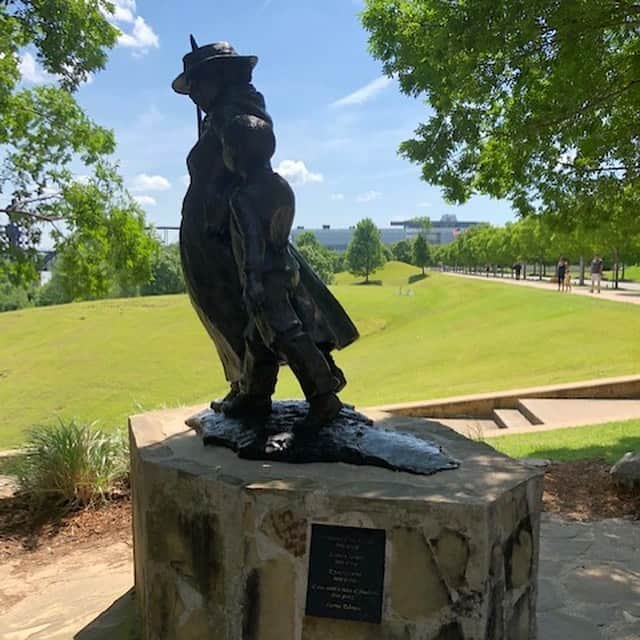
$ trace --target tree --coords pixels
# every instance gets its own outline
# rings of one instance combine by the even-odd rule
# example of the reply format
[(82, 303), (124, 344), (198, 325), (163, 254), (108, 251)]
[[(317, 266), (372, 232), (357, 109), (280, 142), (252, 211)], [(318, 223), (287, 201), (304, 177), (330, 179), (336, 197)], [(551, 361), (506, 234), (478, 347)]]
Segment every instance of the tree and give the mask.
[(408, 240), (402, 240), (392, 245), (391, 249), (394, 260), (406, 263), (411, 264), (413, 260), (413, 252), (412, 243)]
[(10, 282), (6, 274), (5, 270), (0, 267), (0, 312), (11, 311), (23, 308), (31, 305), (33, 300), (35, 291), (33, 289), (22, 286), (17, 286)]
[[(113, 267), (132, 282), (147, 278), (150, 241), (146, 236), (143, 213), (125, 190), (114, 166), (109, 165), (109, 157), (116, 148), (113, 133), (91, 122), (72, 94), (90, 74), (103, 68), (107, 59), (107, 51), (117, 40), (118, 30), (109, 23), (108, 17), (116, 7), (106, 0), (11, 0), (0, 4), (0, 190), (9, 193), (6, 205), (0, 207), (7, 220), (5, 232), (0, 234), (0, 255), (5, 273), (15, 284), (35, 281), (37, 274), (37, 249), (44, 227), (50, 225), (56, 249), (70, 257), (73, 247), (86, 249), (83, 260), (90, 261), (108, 254), (119, 263)], [(26, 45), (33, 50), (39, 63), (57, 79), (55, 84), (28, 89), (20, 88), (19, 56)], [(97, 280), (78, 284), (87, 291), (94, 291)], [(91, 271), (92, 264), (84, 264), (85, 269), (76, 269), (76, 276)], [(86, 177), (78, 178), (72, 171), (80, 165)]]
[(431, 227), (431, 221), (429, 217), (425, 216), (416, 216), (409, 220), (410, 225), (416, 228), (420, 229), (419, 234), (427, 236), (428, 232)]
[[(123, 190), (119, 177), (111, 172), (100, 169), (97, 176), (90, 179), (87, 184), (74, 184), (65, 191), (65, 197), (54, 204), (58, 214), (73, 231), (63, 234), (55, 230), (53, 235), (57, 248), (56, 265), (61, 288), (69, 299), (73, 300), (102, 298), (121, 291), (136, 289), (138, 285), (150, 281), (156, 242), (146, 231), (144, 217), (138, 207), (131, 204), (129, 195)], [(76, 219), (83, 222), (74, 226)]]
[(151, 278), (149, 282), (142, 286), (141, 291), (142, 295), (161, 295), (183, 293), (186, 291), (185, 283), (182, 268), (179, 246), (175, 244), (168, 245), (158, 244), (153, 260), (151, 271)]
[(425, 239), (422, 235), (418, 235), (415, 239), (413, 245), (413, 260), (414, 264), (422, 269), (422, 275), (425, 275), (425, 267), (428, 263), (430, 259), (430, 254), (429, 247)]
[(358, 223), (355, 229), (353, 238), (347, 249), (346, 258), (349, 272), (356, 276), (361, 276), (365, 278), (365, 283), (369, 284), (369, 275), (384, 264), (384, 257), (382, 243), (380, 237), (380, 232), (371, 219), (365, 218)]
[(583, 2), (559, 2), (555, 0), (475, 0), (471, 2), (443, 2), (439, 0), (367, 0), (362, 18), (374, 56), (383, 61), (386, 74), (397, 76), (403, 93), (427, 97), (434, 114), (416, 129), (416, 137), (401, 144), (401, 155), (421, 165), (424, 180), (441, 187), (448, 201), (463, 203), (475, 192), (510, 200), (520, 214), (549, 213), (564, 217), (573, 224), (584, 220), (585, 210), (597, 209), (601, 219), (610, 215), (604, 203), (622, 198), (631, 203), (640, 189), (640, 147), (637, 143), (637, 132), (640, 127), (640, 79), (637, 73), (637, 53), (640, 42), (640, 8), (635, 2), (607, 0)]
[(334, 265), (334, 258), (330, 250), (320, 244), (313, 232), (309, 231), (305, 231), (298, 236), (296, 240), (296, 245), (300, 253), (310, 265), (325, 284), (329, 284), (333, 281)]

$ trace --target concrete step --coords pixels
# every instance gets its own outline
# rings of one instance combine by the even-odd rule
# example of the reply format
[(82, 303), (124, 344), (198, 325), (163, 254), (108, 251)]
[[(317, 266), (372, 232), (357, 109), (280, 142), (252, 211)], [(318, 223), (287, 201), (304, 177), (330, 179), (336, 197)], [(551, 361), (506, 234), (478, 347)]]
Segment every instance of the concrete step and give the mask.
[(463, 418), (439, 418), (433, 420), (444, 425), (473, 440), (480, 440), (485, 438), (503, 434), (503, 430), (498, 426), (494, 420), (485, 419)]
[(519, 399), (517, 405), (518, 409), (527, 419), (532, 425), (541, 425), (545, 423), (535, 412), (539, 407), (537, 399)]
[(499, 428), (506, 429), (518, 429), (532, 426), (532, 422), (518, 409), (495, 409), (493, 412), (493, 418)]
[(571, 399), (525, 399), (518, 401), (518, 407), (521, 413), (527, 417), (532, 424), (538, 424), (563, 426), (568, 425), (572, 426), (594, 424), (607, 422), (628, 420), (640, 417), (640, 400)]

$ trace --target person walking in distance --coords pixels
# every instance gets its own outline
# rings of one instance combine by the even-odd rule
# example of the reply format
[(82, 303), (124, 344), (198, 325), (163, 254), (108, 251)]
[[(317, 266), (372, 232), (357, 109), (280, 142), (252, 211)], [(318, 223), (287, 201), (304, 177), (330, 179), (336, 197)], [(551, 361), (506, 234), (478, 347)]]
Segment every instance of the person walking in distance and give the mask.
[(565, 292), (571, 292), (572, 290), (572, 281), (571, 268), (568, 259), (565, 263), (566, 268), (565, 271)]
[(603, 268), (603, 260), (597, 255), (595, 255), (591, 263), (591, 283), (590, 292), (594, 294), (594, 288), (599, 295), (601, 291), (601, 284)]
[(565, 285), (565, 280), (566, 268), (567, 262), (565, 257), (561, 257), (557, 265), (556, 272), (557, 277), (558, 291), (564, 291)]

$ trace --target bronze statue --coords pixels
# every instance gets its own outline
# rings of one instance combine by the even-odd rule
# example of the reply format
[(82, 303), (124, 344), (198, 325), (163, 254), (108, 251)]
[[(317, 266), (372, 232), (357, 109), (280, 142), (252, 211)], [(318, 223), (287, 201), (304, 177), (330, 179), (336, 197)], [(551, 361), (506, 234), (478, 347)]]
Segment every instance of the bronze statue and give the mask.
[(199, 139), (187, 158), (191, 182), (183, 203), (180, 243), (185, 277), (192, 302), (215, 345), (231, 388), (220, 407), (229, 418), (265, 418), (270, 414), (279, 365), (287, 362), (296, 376), (310, 405), (302, 426), (313, 431), (333, 420), (343, 408), (337, 394), (347, 382), (330, 353), (355, 341), (359, 334), (344, 310), (289, 241), (295, 211), (294, 194), (286, 180), (272, 170), (271, 161), (276, 145), (272, 121), (266, 110), (263, 96), (250, 84), (257, 57), (238, 55), (229, 43), (221, 42), (198, 47), (192, 37), (192, 51), (183, 57), (184, 71), (171, 84), (175, 92), (189, 96), (198, 108)]

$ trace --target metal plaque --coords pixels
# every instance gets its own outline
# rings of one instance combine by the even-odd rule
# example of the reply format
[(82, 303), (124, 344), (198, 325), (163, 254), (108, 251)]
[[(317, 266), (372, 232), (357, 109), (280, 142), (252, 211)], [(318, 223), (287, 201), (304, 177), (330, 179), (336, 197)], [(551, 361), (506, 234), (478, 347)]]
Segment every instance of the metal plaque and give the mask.
[(385, 530), (312, 524), (310, 548), (306, 606), (306, 615), (330, 618), (352, 620), (380, 624), (382, 616), (383, 590), (385, 563)]

